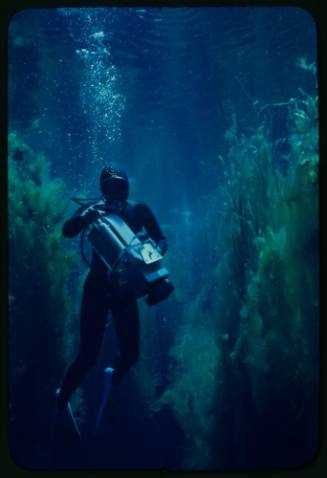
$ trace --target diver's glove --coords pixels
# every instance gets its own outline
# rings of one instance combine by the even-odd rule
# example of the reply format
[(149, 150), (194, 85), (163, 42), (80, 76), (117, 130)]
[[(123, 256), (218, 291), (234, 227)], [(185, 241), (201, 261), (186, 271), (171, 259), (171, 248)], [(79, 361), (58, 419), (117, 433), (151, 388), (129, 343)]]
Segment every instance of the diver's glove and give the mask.
[(160, 254), (163, 255), (164, 255), (167, 250), (167, 241), (164, 237), (163, 239), (159, 240), (157, 244), (157, 248)]
[(94, 206), (90, 206), (81, 214), (81, 218), (82, 218), (85, 225), (86, 226), (87, 226), (100, 217), (103, 213), (97, 209), (94, 208)]

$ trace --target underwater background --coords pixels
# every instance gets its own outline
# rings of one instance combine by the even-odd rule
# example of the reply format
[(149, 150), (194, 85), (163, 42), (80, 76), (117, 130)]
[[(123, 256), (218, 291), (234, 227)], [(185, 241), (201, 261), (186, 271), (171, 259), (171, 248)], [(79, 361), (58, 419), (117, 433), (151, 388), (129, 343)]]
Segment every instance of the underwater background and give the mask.
[[(9, 26), (9, 140), (8, 174), (9, 260), (9, 411), (10, 447), (13, 461), (26, 468), (155, 469), (196, 470), (300, 467), (314, 458), (319, 446), (319, 151), (316, 26), (309, 14), (298, 8), (123, 8), (30, 9), (14, 15)], [(150, 205), (168, 239), (168, 251), (164, 259), (176, 291), (164, 302), (152, 307), (139, 299), (141, 322), (141, 358), (112, 396), (97, 437), (91, 434), (104, 385), (103, 369), (112, 363), (117, 347), (110, 314), (99, 361), (71, 399), (84, 439), (79, 443), (71, 429), (57, 426), (54, 417), (54, 392), (78, 347), (80, 297), (88, 268), (81, 258), (79, 239), (68, 240), (62, 237), (62, 224), (78, 208), (69, 198), (99, 196), (99, 173), (111, 161), (126, 169), (131, 183), (130, 198)]]

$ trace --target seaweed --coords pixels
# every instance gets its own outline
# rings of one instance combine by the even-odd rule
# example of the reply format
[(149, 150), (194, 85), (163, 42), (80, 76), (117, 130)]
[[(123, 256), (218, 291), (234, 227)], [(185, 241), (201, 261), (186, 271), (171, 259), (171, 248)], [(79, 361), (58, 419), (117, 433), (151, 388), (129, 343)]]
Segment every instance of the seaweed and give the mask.
[[(67, 361), (72, 355), (73, 343), (72, 328), (74, 328), (73, 318), (75, 310), (71, 298), (71, 293), (69, 285), (70, 269), (76, 262), (76, 254), (64, 242), (61, 231), (62, 223), (66, 211), (65, 194), (65, 186), (62, 181), (51, 177), (49, 161), (41, 154), (37, 154), (22, 139), (18, 133), (10, 132), (9, 137), (8, 179), (9, 183), (8, 207), (9, 215), (9, 283), (10, 305), (9, 315), (10, 349), (10, 366), (11, 386), (10, 395), (11, 417), (13, 434), (28, 439), (30, 446), (35, 440), (43, 446), (49, 436), (51, 410), (54, 406), (54, 392)], [(26, 453), (26, 459), (33, 459), (31, 454), (29, 458), (28, 451), (16, 450), (16, 453)], [(76, 400), (82, 404), (81, 396)], [(16, 440), (14, 446), (21, 442)]]
[[(291, 99), (283, 105), (288, 117), (289, 135), (272, 141), (270, 131), (262, 117), (262, 107), (257, 118), (256, 129), (247, 135), (240, 131), (235, 114), (225, 137), (228, 147), (227, 157), (218, 156), (223, 178), (204, 221), (206, 248), (209, 252), (211, 267), (203, 267), (201, 283), (196, 293), (192, 287), (185, 289), (178, 266), (176, 277), (184, 289), (184, 301), (180, 293), (175, 296), (182, 306), (170, 354), (171, 358), (169, 383), (153, 405), (155, 412), (167, 407), (172, 412), (185, 435), (184, 466), (191, 468), (262, 466), (298, 466), (313, 456), (317, 441), (317, 420), (319, 355), (318, 232), (318, 170), (317, 99), (301, 92), (301, 98)], [(279, 159), (276, 146), (277, 141), (289, 142), (286, 168)]]

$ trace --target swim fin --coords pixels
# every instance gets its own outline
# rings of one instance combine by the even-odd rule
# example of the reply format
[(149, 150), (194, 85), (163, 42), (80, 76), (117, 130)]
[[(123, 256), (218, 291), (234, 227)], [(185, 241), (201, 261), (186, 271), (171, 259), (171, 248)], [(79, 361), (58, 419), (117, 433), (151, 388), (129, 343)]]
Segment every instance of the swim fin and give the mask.
[[(57, 417), (60, 412), (69, 418), (70, 423), (73, 425), (73, 428), (77, 435), (80, 440), (82, 438), (80, 429), (77, 422), (73, 412), (72, 406), (71, 406), (70, 402), (67, 402), (67, 405), (61, 410), (60, 410), (57, 405), (56, 412)], [(57, 388), (55, 392), (56, 397), (57, 399), (60, 393), (60, 388)]]
[(105, 384), (104, 391), (98, 413), (94, 430), (94, 434), (96, 434), (99, 428), (105, 409), (113, 384), (112, 386), (112, 374), (114, 370), (112, 367), (108, 367), (104, 369), (105, 377)]

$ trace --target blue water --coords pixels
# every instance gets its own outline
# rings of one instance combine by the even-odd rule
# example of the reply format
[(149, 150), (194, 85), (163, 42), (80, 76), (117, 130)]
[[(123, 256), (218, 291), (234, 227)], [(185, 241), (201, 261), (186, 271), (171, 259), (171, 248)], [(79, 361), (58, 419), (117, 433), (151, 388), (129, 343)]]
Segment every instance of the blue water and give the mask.
[[(246, 358), (237, 365), (226, 362), (240, 335), (240, 313), (231, 311), (229, 325), (220, 325), (214, 278), (219, 276), (229, 250), (224, 241), (225, 177), (220, 158), (230, 158), (235, 144), (225, 134), (237, 123), (238, 146), (248, 144), (262, 125), (267, 129), (273, 156), (273, 169), (285, 178), (296, 156), (290, 142), (292, 98), (299, 102), (317, 95), (317, 42), (315, 22), (307, 12), (298, 8), (126, 8), (35, 9), (19, 12), (11, 21), (9, 35), (9, 130), (36, 155), (42, 154), (48, 160), (49, 174), (42, 177), (43, 191), (50, 191), (49, 180), (61, 180), (66, 189), (55, 200), (63, 199), (67, 207), (58, 228), (59, 257), (80, 254), (78, 241), (62, 242), (59, 229), (75, 208), (70, 197), (93, 197), (99, 195), (99, 173), (108, 163), (115, 162), (127, 171), (130, 181), (130, 197), (151, 207), (168, 238), (167, 266), (176, 287), (175, 296), (150, 311), (141, 307), (144, 318), (143, 361), (137, 374), (125, 379), (105, 418), (107, 422), (98, 438), (92, 439), (90, 433), (103, 386), (102, 368), (110, 361), (117, 346), (110, 321), (97, 368), (86, 379), (75, 405), (85, 438), (82, 444), (76, 443), (68, 431), (52, 431), (51, 400), (43, 406), (43, 397), (49, 397), (77, 346), (79, 295), (87, 266), (78, 258), (63, 274), (67, 295), (72, 298), (69, 323), (58, 332), (65, 338), (66, 352), (58, 352), (53, 338), (56, 324), (49, 319), (49, 330), (38, 332), (38, 320), (58, 303), (55, 289), (45, 298), (44, 310), (37, 289), (31, 290), (28, 300), (18, 292), (19, 279), (12, 271), (10, 292), (16, 305), (9, 314), (12, 321), (12, 432), (11, 448), (16, 461), (30, 468), (155, 469), (216, 469), (292, 467), (302, 463), (302, 458), (315, 450), (318, 432), (315, 412), (318, 388), (313, 391), (313, 402), (308, 399), (310, 380), (299, 384), (290, 377), (289, 386), (293, 393), (303, 395), (294, 413), (308, 424), (312, 411), (312, 427), (299, 438), (292, 420), (279, 428), (275, 423), (285, 423), (286, 409), (267, 418), (274, 397), (258, 398), (253, 384), (278, 379), (269, 372), (257, 382)], [(165, 393), (183, 370), (184, 354), (189, 397), (185, 403), (191, 403), (199, 387), (204, 396), (212, 394), (215, 404), (227, 408), (221, 416), (214, 406), (210, 413), (195, 408), (194, 423), (187, 404), (184, 415), (176, 398), (151, 413), (151, 405)], [(189, 357), (200, 352), (187, 346), (192, 329), (195, 336), (204, 337), (200, 350), (213, 350), (212, 360), (224, 364), (216, 378), (216, 390), (192, 378), (189, 368), (198, 364)], [(45, 266), (58, 251), (36, 251), (35, 267), (25, 270), (13, 245), (9, 268), (33, 282), (39, 273), (50, 291), (52, 279), (61, 273)], [(20, 355), (18, 344), (25, 343), (19, 326), (25, 302), (32, 305), (30, 311), (35, 319), (25, 333), (26, 339), (41, 344), (38, 357), (35, 346)], [(36, 393), (32, 386), (25, 404), (17, 398), (21, 387), (28, 387), (31, 370), (41, 370), (40, 360), (44, 369), (36, 373), (42, 392)], [(235, 289), (235, 302), (242, 301), (244, 291), (237, 280), (243, 273), (240, 267), (228, 289)], [(32, 169), (17, 161), (22, 169), (9, 165), (9, 172), (29, 179)], [(311, 349), (317, 339), (317, 312), (306, 345), (297, 345)], [(312, 254), (305, 266), (315, 275), (317, 247), (313, 237)], [(259, 401), (265, 410), (267, 435), (260, 427)], [(312, 313), (312, 303), (299, 305), (300, 316)], [(211, 343), (212, 323), (217, 324), (217, 346)], [(317, 376), (318, 360), (316, 356), (308, 376)], [(204, 424), (214, 416), (213, 431), (209, 433)], [(239, 397), (230, 408), (226, 403), (235, 393)], [(36, 424), (34, 431), (27, 416), (31, 410)], [(179, 354), (176, 343), (181, 347), (185, 327), (185, 348)], [(278, 444), (280, 432), (290, 449)], [(223, 399), (218, 385), (222, 380), (225, 385)], [(15, 217), (9, 208), (9, 223), (14, 225)], [(221, 303), (231, 304), (230, 299), (221, 295)], [(265, 200), (257, 192), (257, 205)], [(32, 245), (27, 242), (22, 245), (28, 250)], [(245, 451), (242, 440), (249, 441)], [(317, 139), (317, 123), (313, 132)]]

